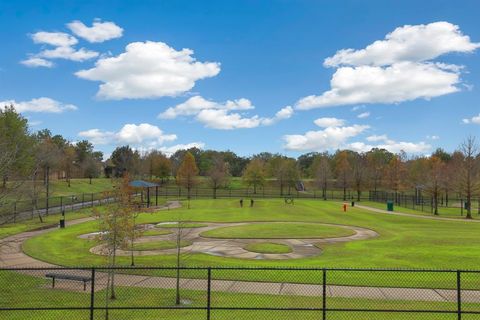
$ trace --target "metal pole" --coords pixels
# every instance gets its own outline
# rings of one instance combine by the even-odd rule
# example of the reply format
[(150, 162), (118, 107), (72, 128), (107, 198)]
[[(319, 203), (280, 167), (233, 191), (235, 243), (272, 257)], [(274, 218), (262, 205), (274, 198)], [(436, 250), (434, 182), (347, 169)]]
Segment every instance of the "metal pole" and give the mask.
[(457, 319), (460, 320), (461, 320), (462, 315), (461, 302), (461, 273), (458, 269), (457, 271)]
[(17, 211), (16, 213), (17, 209), (17, 203), (15, 200), (14, 205), (14, 213), (13, 218), (15, 224), (16, 222), (16, 215)]
[(323, 275), (322, 290), (322, 320), (326, 320), (326, 270), (325, 267), (322, 271)]
[(208, 270), (208, 274), (207, 289), (207, 320), (210, 320), (211, 316), (211, 269), (209, 266)]
[(91, 271), (91, 283), (90, 302), (90, 320), (93, 320), (94, 318), (94, 307), (95, 297), (94, 299), (95, 291), (95, 268), (92, 268)]

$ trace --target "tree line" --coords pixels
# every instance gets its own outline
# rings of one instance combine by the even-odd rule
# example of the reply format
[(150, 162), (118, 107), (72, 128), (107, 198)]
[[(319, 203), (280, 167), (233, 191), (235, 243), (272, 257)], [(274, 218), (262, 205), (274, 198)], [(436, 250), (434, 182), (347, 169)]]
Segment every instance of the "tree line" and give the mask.
[[(231, 151), (204, 150), (192, 148), (167, 155), (158, 150), (141, 152), (127, 145), (117, 147), (104, 162), (102, 152), (96, 151), (89, 141), (70, 142), (60, 135), (53, 135), (48, 129), (32, 133), (28, 129), (28, 121), (11, 106), (0, 110), (0, 175), (2, 179), (0, 202), (8, 189), (13, 190), (26, 181), (31, 180), (28, 190), (31, 198), (35, 198), (40, 190), (48, 194), (49, 177), (55, 173), (69, 184), (72, 177), (93, 178), (103, 175), (107, 177), (121, 177), (127, 172), (130, 176), (157, 181), (163, 184), (173, 181), (189, 190), (198, 184), (197, 176), (205, 177), (215, 194), (217, 189), (228, 187), (232, 177), (242, 177), (243, 184), (255, 193), (262, 188), (273, 185), (279, 189), (281, 195), (289, 195), (302, 179), (310, 181), (309, 187), (320, 191), (325, 199), (328, 190), (341, 190), (346, 201), (348, 191), (354, 191), (358, 200), (366, 190), (387, 190), (396, 194), (411, 193), (419, 190), (433, 199), (434, 213), (438, 213), (439, 198), (449, 199), (452, 195), (464, 197), (468, 205), (467, 216), (471, 216), (472, 199), (480, 196), (480, 150), (478, 142), (474, 136), (467, 137), (454, 152), (448, 152), (440, 148), (428, 156), (408, 156), (404, 151), (396, 154), (383, 149), (375, 148), (367, 152), (358, 152), (350, 150), (338, 150), (334, 152), (310, 152), (295, 158), (276, 153), (263, 152), (249, 157), (242, 157)], [(37, 188), (39, 180), (45, 188)]]

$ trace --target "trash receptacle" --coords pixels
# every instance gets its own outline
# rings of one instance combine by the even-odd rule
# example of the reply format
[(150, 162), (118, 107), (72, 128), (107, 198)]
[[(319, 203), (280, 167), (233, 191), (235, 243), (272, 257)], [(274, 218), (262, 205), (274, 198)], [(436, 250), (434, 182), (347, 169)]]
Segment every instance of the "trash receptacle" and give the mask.
[(351, 203), (351, 207), (354, 207), (355, 206), (355, 202), (353, 200)]
[(65, 228), (65, 219), (61, 219), (60, 218), (59, 223), (60, 228)]
[(393, 211), (394, 207), (393, 201), (387, 201), (387, 211)]
[(467, 210), (468, 210), (469, 206), (469, 202), (467, 201), (465, 201), (464, 204), (464, 209)]

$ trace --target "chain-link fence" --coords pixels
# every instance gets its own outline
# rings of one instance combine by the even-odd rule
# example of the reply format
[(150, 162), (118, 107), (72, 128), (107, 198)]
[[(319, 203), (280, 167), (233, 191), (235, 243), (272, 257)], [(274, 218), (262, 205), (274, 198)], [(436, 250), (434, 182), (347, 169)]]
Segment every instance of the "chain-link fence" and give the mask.
[(279, 319), (283, 320), (298, 319), (387, 319), (391, 320), (410, 319), (434, 320), (443, 319), (480, 319), (480, 271), (410, 270), (353, 269), (219, 268), (187, 268), (120, 267), (116, 268), (32, 268), (0, 269), (0, 319), (143, 319), (223, 319), (227, 320), (248, 319)]

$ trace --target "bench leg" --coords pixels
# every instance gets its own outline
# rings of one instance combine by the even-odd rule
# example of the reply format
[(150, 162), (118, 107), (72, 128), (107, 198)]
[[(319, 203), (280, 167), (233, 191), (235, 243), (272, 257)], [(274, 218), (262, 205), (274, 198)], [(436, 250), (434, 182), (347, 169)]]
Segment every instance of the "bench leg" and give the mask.
[(86, 281), (83, 281), (84, 285), (84, 291), (86, 291)]
[(52, 281), (52, 288), (55, 288), (55, 279), (53, 276)]

